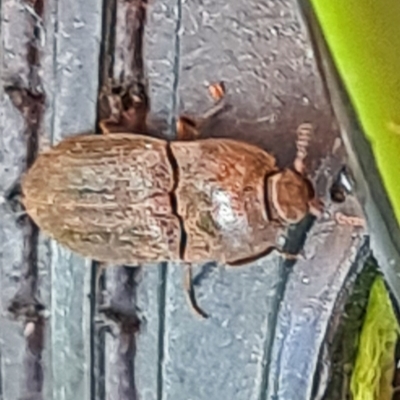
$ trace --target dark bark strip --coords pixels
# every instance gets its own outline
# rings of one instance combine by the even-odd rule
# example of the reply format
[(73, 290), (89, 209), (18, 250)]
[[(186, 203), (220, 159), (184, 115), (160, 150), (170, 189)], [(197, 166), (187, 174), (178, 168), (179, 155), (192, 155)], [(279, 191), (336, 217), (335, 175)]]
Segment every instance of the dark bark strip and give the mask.
[(115, 50), (115, 36), (116, 14), (116, 0), (104, 0), (103, 7), (102, 30), (102, 36), (100, 52), (99, 73), (99, 87), (102, 88), (107, 84), (113, 72), (113, 63), (114, 59), (113, 55)]
[[(134, 360), (136, 351), (136, 342), (135, 337), (139, 324), (139, 320), (136, 314), (136, 295), (137, 277), (140, 272), (140, 268), (123, 267), (116, 267), (112, 274), (112, 282), (104, 277), (98, 281), (100, 287), (91, 286), (93, 299), (91, 309), (92, 314), (91, 375), (92, 399), (101, 400), (107, 398), (112, 399), (129, 400), (138, 398), (135, 382)], [(146, 16), (146, 0), (104, 0), (102, 46), (100, 56), (99, 87), (99, 95), (103, 93), (122, 94), (122, 100), (125, 106), (126, 101), (131, 102), (130, 95), (139, 96), (143, 101), (143, 105), (147, 108), (148, 102), (145, 79), (143, 56), (143, 35)], [(106, 335), (107, 330), (95, 324), (100, 312), (117, 327), (117, 335), (114, 339), (113, 346), (117, 354), (105, 354), (107, 344)], [(110, 290), (110, 303), (105, 306), (101, 295), (95, 293), (99, 290)], [(97, 122), (110, 115), (103, 115), (102, 102), (99, 101)], [(108, 376), (118, 379), (118, 385), (107, 388)], [(93, 281), (97, 281), (97, 265), (93, 262)]]
[[(11, 301), (8, 309), (14, 317), (22, 318), (26, 325), (25, 331), (26, 335), (25, 374), (22, 391), (28, 395), (37, 398), (41, 398), (43, 387), (43, 375), (42, 354), (44, 343), (45, 322), (42, 313), (44, 307), (37, 298), (38, 272), (37, 257), (38, 236), (39, 232), (37, 227), (27, 215), (21, 220), (24, 242), (23, 258), (24, 272), (19, 290)], [(38, 73), (40, 66), (40, 54), (39, 47), (41, 31), (39, 26), (43, 17), (44, 5), (43, 0), (26, 1), (26, 6), (30, 8), (30, 14), (26, 21), (30, 24), (31, 32), (27, 46), (27, 57), (26, 61), (29, 66), (28, 87), (23, 89), (18, 81), (12, 82), (5, 90), (15, 106), (21, 113), (25, 120), (26, 152), (26, 170), (30, 167), (37, 156), (38, 150), (38, 140), (44, 109), (45, 97), (42, 91), (40, 77)]]
[[(127, 57), (131, 59), (131, 70), (128, 74), (128, 80), (131, 71), (133, 75), (132, 80), (136, 83), (144, 85), (145, 80), (145, 76), (143, 54), (143, 39), (146, 20), (146, 14), (147, 0), (126, 0), (129, 5), (127, 8), (126, 16), (127, 36), (128, 40), (127, 49), (131, 54)], [(122, 75), (120, 80), (126, 80), (126, 78)]]
[(91, 281), (90, 318), (91, 322), (90, 333), (90, 359), (91, 363), (90, 368), (90, 400), (106, 400), (105, 373), (105, 329), (97, 323), (97, 307), (100, 298), (98, 292), (105, 290), (105, 281), (103, 276), (98, 277), (100, 266), (98, 262), (93, 262), (91, 272)]
[[(105, 369), (105, 341), (106, 329), (102, 326), (98, 324), (98, 306), (103, 300), (99, 294), (106, 289), (105, 279), (104, 275), (97, 277), (100, 272), (100, 264), (94, 261), (92, 264), (91, 283), (90, 320), (91, 320), (90, 337), (90, 388), (91, 400), (104, 400), (106, 396)], [(107, 86), (112, 75), (113, 67), (115, 44), (116, 8), (116, 0), (104, 0), (103, 5), (102, 32), (99, 66), (99, 90)], [(99, 120), (104, 116), (100, 116), (101, 112), (100, 105), (98, 105), (97, 119), (96, 124), (98, 127)]]

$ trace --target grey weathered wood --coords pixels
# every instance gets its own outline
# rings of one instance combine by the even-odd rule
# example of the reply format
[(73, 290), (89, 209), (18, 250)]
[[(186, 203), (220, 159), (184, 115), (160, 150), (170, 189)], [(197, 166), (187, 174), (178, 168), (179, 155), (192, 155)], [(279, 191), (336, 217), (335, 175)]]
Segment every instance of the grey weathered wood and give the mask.
[[(178, 1), (155, 6), (156, 11), (165, 15), (160, 28), (164, 41), (160, 46), (166, 59), (151, 62), (154, 89), (162, 88), (160, 99), (154, 96), (158, 109), (169, 113), (169, 121), (173, 122), (178, 112), (184, 112), (196, 116), (212, 105), (207, 93), (207, 83), (221, 80), (226, 83), (230, 111), (223, 114), (205, 135), (235, 137), (260, 146), (275, 153), (281, 165), (288, 164), (294, 159), (295, 129), (301, 122), (312, 121), (316, 128), (316, 136), (311, 145), (309, 165), (316, 171), (325, 152), (331, 149), (337, 133), (331, 128), (332, 118), (315, 65), (292, 9), (293, 2), (245, 4), (216, 2), (182, 3)], [(262, 396), (266, 389), (265, 377), (276, 316), (276, 306), (282, 289), (285, 272), (280, 260), (271, 255), (251, 266), (235, 269), (216, 269), (196, 287), (199, 304), (212, 315), (209, 321), (197, 321), (187, 307), (182, 288), (182, 266), (169, 265), (167, 274), (164, 349), (161, 374), (162, 386), (160, 398), (188, 399), (221, 398), (247, 399)], [(165, 78), (153, 65), (159, 65), (165, 73), (174, 72), (174, 83)], [(167, 90), (172, 85), (172, 101), (168, 99)], [(167, 36), (172, 42), (166, 43)], [(165, 33), (168, 28), (174, 31)]]
[[(2, 203), (0, 213), (0, 302), (1, 306), (0, 327), (1, 378), (2, 396), (4, 400), (14, 399), (37, 394), (42, 388), (41, 368), (36, 365), (37, 353), (29, 352), (27, 348), (37, 333), (42, 334), (36, 323), (32, 321), (25, 332), (30, 336), (24, 336), (24, 323), (11, 320), (7, 310), (14, 300), (17, 293), (21, 294), (21, 298), (28, 299), (37, 294), (33, 284), (37, 277), (37, 270), (33, 271), (30, 252), (32, 243), (30, 236), (32, 232), (32, 225), (25, 219), (18, 221), (18, 217), (7, 204)], [(11, 84), (29, 89), (32, 71), (27, 59), (29, 49), (27, 43), (33, 39), (33, 23), (23, 4), (4, 0), (1, 4), (1, 70), (1, 110), (0, 133), (1, 137), (0, 156), (1, 161), (0, 178), (0, 193), (3, 195), (11, 189), (18, 180), (21, 173), (25, 170), (28, 159), (28, 145), (30, 133), (26, 123), (26, 117), (14, 106), (9, 94), (5, 93), (5, 87)], [(34, 369), (40, 374), (30, 379)]]
[[(14, 213), (3, 204), (0, 207), (0, 253), (1, 257), (0, 264), (1, 269), (0, 282), (0, 303), (2, 307), (0, 318), (0, 331), (1, 377), (2, 395), (5, 400), (17, 399), (20, 393), (20, 387), (23, 374), (23, 364), (25, 344), (25, 339), (23, 333), (23, 326), (18, 322), (11, 320), (5, 310), (18, 289), (23, 269), (22, 265), (23, 243), (23, 233), (16, 220)], [(22, 168), (21, 163), (25, 158), (22, 133), (24, 128), (22, 118), (2, 91), (1, 111), (2, 117), (0, 129), (1, 143), (0, 147), (1, 169), (0, 177), (2, 193), (12, 185), (17, 178)], [(8, 134), (13, 131), (13, 135)]]
[(153, 1), (148, 5), (148, 9), (146, 27), (144, 34), (144, 55), (145, 71), (147, 79), (148, 91), (151, 102), (151, 108), (149, 118), (149, 124), (152, 129), (159, 129), (166, 137), (173, 138), (175, 131), (173, 121), (175, 117), (174, 88), (176, 76), (176, 45), (178, 25), (178, 0), (169, 0), (167, 1)]
[[(174, 117), (174, 98), (176, 43), (177, 17), (177, 2), (173, 0), (163, 1), (157, 1), (150, 2), (147, 7), (146, 26), (143, 38), (143, 47), (144, 69), (150, 103), (150, 111), (148, 121), (150, 129), (167, 138), (174, 138), (175, 130), (173, 125)], [(164, 388), (164, 360), (166, 348), (165, 321), (166, 282), (167, 264), (156, 266), (143, 267), (143, 278), (138, 287), (137, 303), (140, 310), (140, 314), (145, 320), (144, 329), (137, 338), (137, 352), (135, 360), (135, 368), (136, 384), (138, 392), (145, 400), (162, 400)]]
[[(269, 384), (265, 399), (273, 400), (277, 399), (282, 400), (300, 399), (309, 400), (316, 398), (315, 390), (320, 395), (324, 393), (329, 377), (329, 365), (325, 365), (325, 371), (317, 370), (321, 356), (324, 352), (325, 342), (332, 318), (341, 318), (333, 312), (351, 276), (361, 271), (369, 252), (365, 229), (352, 226), (340, 226), (332, 220), (321, 221), (310, 230), (304, 251), (308, 260), (300, 261), (294, 265), (292, 273), (289, 275), (279, 313), (276, 328), (269, 373)], [(363, 216), (360, 208), (354, 198), (349, 197), (346, 202), (338, 207), (331, 207), (331, 213), (341, 211), (351, 215)], [(315, 378), (318, 374), (322, 378), (315, 386)]]
[[(57, 142), (67, 135), (93, 130), (96, 116), (97, 74), (93, 74), (93, 70), (97, 70), (101, 19), (101, 4), (94, 2), (68, 4), (56, 1), (46, 2), (42, 13), (40, 1), (35, 4), (36, 10), (30, 3), (6, 1), (2, 3), (2, 36), (4, 49), (3, 58), (2, 85), (11, 83), (21, 88), (44, 90), (46, 98), (45, 112), (39, 133), (40, 149), (46, 148), (50, 143)], [(30, 352), (26, 350), (22, 335), (23, 326), (19, 325), (11, 331), (12, 323), (7, 319), (2, 320), (2, 335), (3, 387), (4, 399), (15, 399), (25, 390), (28, 397), (65, 399), (76, 398), (90, 398), (90, 315), (89, 308), (90, 270), (87, 262), (41, 237), (38, 258), (38, 291), (50, 317), (46, 320), (45, 350), (42, 356), (43, 362), (36, 365), (30, 363)], [(23, 127), (20, 114), (11, 104), (6, 95), (1, 106), (5, 115), (2, 135), (5, 158), (1, 164), (7, 168), (1, 176), (1, 191), (8, 189), (25, 167), (26, 138), (22, 137)], [(20, 229), (15, 226), (15, 216), (8, 213), (1, 222), (4, 247), (2, 258), (2, 300), (3, 308), (18, 289), (16, 283), (23, 272), (20, 268), (18, 258), (23, 254)], [(34, 67), (27, 60), (27, 43), (31, 40), (39, 52), (38, 66)], [(44, 364), (44, 387), (32, 386), (35, 379), (40, 364)], [(28, 365), (23, 373), (23, 357)], [(27, 380), (20, 390), (21, 380)], [(83, 86), (86, 91), (82, 97)]]
[(308, 162), (311, 172), (317, 170), (325, 155), (330, 152), (338, 132), (333, 125), (333, 118), (310, 46), (297, 18), (296, 2), (291, 0), (276, 2), (262, 1), (252, 2), (218, 2), (209, 0), (201, 3), (182, 2), (181, 25), (178, 29), (179, 49), (180, 57), (176, 68), (179, 73), (177, 99), (178, 111), (197, 114), (211, 104), (206, 91), (207, 83), (221, 80), (226, 82), (228, 95), (232, 110), (219, 118), (222, 123), (213, 125), (205, 135), (234, 137), (258, 145), (274, 154), (282, 166), (291, 165), (295, 154), (295, 131), (302, 122), (311, 122), (316, 130), (311, 144)]
[[(46, 14), (45, 27), (47, 32), (43, 58), (43, 84), (48, 99), (45, 124), (46, 137), (53, 145), (65, 137), (87, 131), (93, 131), (95, 127), (98, 83), (98, 75), (92, 71), (98, 71), (102, 13), (101, 3), (93, 0), (82, 2), (64, 2), (55, 0), (46, 4)], [(50, 322), (50, 330), (47, 345), (50, 355), (48, 362), (47, 398), (62, 399), (82, 398), (89, 399), (91, 395), (91, 378), (90, 338), (91, 320), (90, 305), (91, 275), (90, 262), (52, 243), (51, 248), (51, 259), (49, 275), (51, 291), (51, 302), (48, 306), (51, 315)]]
[(182, 272), (180, 267), (172, 267), (168, 273), (165, 341), (163, 399), (184, 399), (188, 398), (199, 399), (218, 399), (221, 395), (237, 399), (250, 399), (258, 397), (261, 383), (265, 343), (273, 331), (274, 308), (277, 291), (280, 287), (281, 275), (281, 266), (272, 258), (268, 260), (261, 260), (253, 265), (245, 268), (232, 269), (218, 268), (203, 281), (197, 291), (198, 302), (211, 316), (208, 321), (195, 320), (187, 305), (182, 288)]

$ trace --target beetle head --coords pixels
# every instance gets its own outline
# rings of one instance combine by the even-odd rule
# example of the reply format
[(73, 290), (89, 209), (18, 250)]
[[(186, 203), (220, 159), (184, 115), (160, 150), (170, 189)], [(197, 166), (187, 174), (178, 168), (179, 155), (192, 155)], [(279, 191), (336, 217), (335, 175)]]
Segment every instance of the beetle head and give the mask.
[(281, 172), (275, 174), (268, 179), (268, 202), (272, 219), (278, 219), (286, 223), (293, 224), (297, 223), (305, 217), (309, 213), (315, 216), (319, 216), (321, 212), (321, 204), (317, 198), (311, 181), (302, 175), (295, 171), (290, 169), (286, 169)]

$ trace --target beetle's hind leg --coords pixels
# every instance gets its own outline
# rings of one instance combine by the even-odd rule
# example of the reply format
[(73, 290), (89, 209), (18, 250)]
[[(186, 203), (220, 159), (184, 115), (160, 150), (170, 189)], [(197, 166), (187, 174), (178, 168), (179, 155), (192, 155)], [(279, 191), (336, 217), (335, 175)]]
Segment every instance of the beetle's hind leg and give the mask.
[(127, 85), (115, 85), (108, 83), (103, 89), (99, 96), (99, 125), (100, 129), (103, 134), (118, 133), (147, 133), (147, 117), (149, 109), (149, 103), (144, 86), (140, 84), (134, 83)]
[(227, 104), (226, 105), (225, 88), (223, 82), (218, 82), (220, 83), (211, 84), (208, 89), (210, 95), (214, 101), (214, 104), (199, 117), (191, 117), (184, 115), (178, 116), (176, 129), (178, 140), (194, 140), (200, 136), (200, 132), (204, 125), (214, 117), (225, 109)]
[(196, 301), (195, 296), (193, 285), (192, 274), (192, 268), (191, 264), (185, 264), (184, 267), (184, 289), (188, 303), (191, 309), (194, 313), (202, 318), (207, 318), (209, 317), (207, 313), (206, 313), (198, 306)]

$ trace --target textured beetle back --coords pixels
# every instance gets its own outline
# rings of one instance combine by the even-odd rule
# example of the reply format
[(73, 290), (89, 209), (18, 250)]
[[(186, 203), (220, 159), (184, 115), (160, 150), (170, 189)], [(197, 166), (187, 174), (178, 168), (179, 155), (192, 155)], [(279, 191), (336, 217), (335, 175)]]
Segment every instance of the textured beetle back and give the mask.
[(171, 148), (179, 169), (179, 181), (176, 193), (178, 212), (182, 218), (187, 237), (187, 242), (184, 256), (186, 261), (193, 262), (202, 261), (210, 259), (222, 262), (232, 262), (253, 257), (266, 251), (275, 242), (276, 228), (271, 225), (265, 209), (264, 186), (265, 176), (276, 171), (275, 160), (272, 156), (258, 148), (241, 142), (225, 139), (207, 139), (190, 142), (171, 142)]
[(67, 139), (39, 156), (23, 181), (24, 204), (28, 213), (42, 230), (62, 244), (81, 255), (100, 261), (119, 264), (132, 264), (157, 261), (178, 261), (199, 262), (209, 260), (231, 263), (252, 258), (262, 254), (275, 245), (277, 231), (266, 212), (265, 177), (277, 172), (274, 157), (256, 147), (230, 139), (210, 139), (188, 142), (167, 142), (145, 136), (118, 133), (107, 135), (82, 135)]
[(135, 263), (147, 261), (178, 260), (181, 235), (179, 221), (171, 210), (170, 193), (173, 187), (173, 174), (166, 152), (166, 142), (148, 137), (129, 134), (114, 134), (110, 135), (83, 135), (66, 139), (47, 152), (39, 156), (23, 181), (24, 203), (27, 211), (41, 229), (62, 244), (84, 256), (101, 261), (116, 263)]

